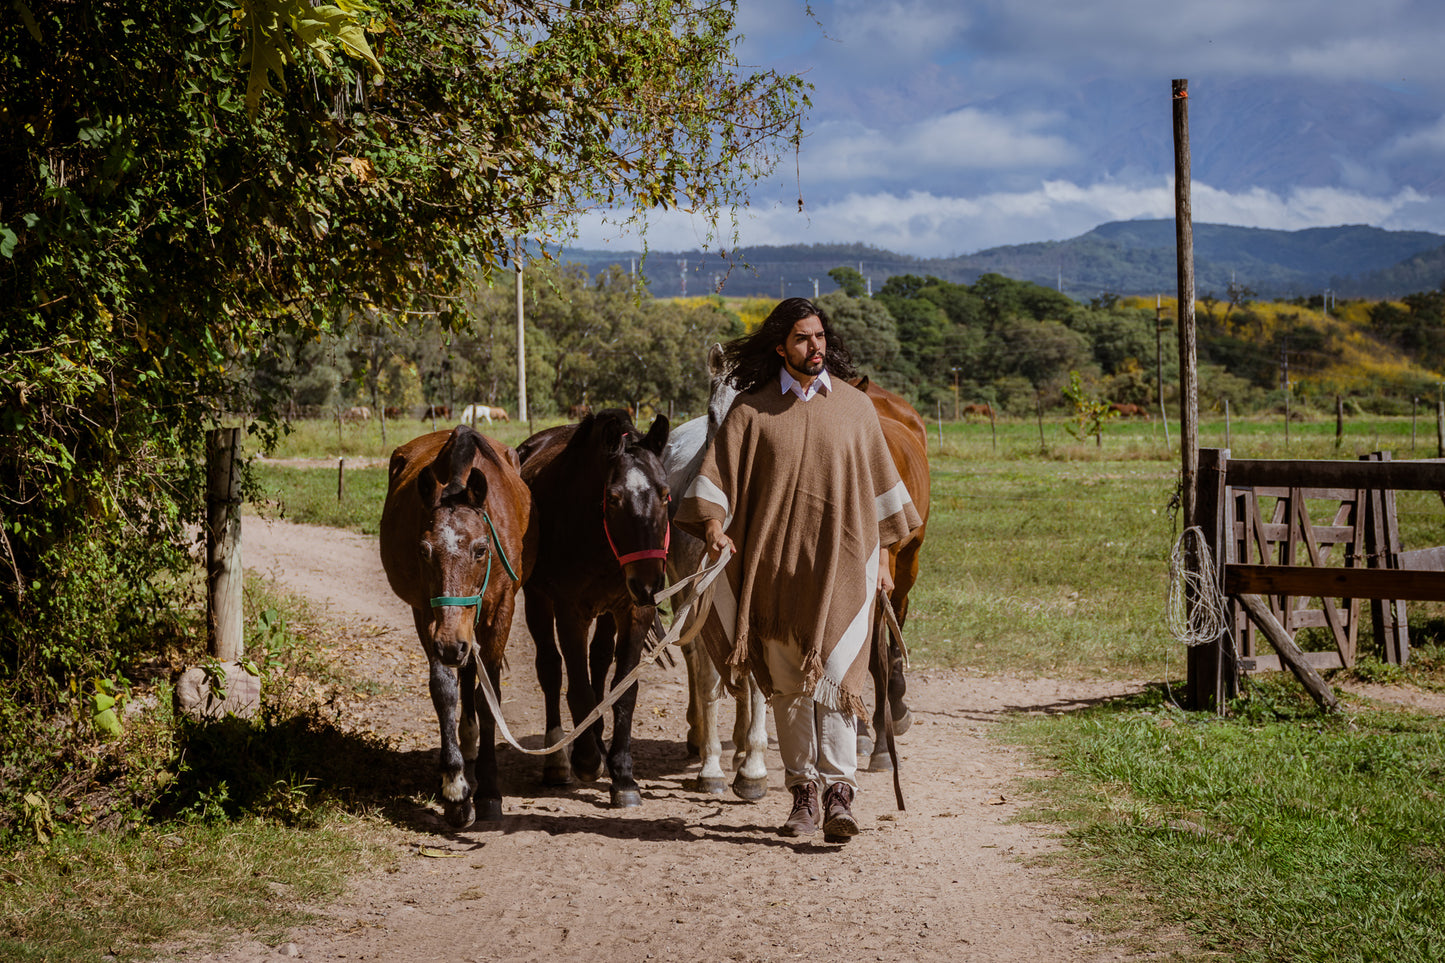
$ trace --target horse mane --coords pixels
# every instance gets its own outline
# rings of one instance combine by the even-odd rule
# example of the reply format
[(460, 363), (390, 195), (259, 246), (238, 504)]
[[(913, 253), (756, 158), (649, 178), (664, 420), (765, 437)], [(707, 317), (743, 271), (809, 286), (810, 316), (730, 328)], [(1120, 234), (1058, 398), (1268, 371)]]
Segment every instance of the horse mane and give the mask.
[(440, 503), (446, 504), (465, 499), (468, 491), (468, 481), (477, 451), (481, 451), (487, 459), (499, 468), (505, 467), (500, 457), (479, 433), (467, 425), (457, 425), (448, 441), (446, 452), (448, 457), (446, 483), (440, 494)]
[(592, 445), (599, 444), (602, 450), (609, 454), (619, 454), (630, 444), (640, 441), (642, 436), (634, 424), (628, 410), (621, 408), (609, 408), (586, 415), (568, 441), (563, 453), (572, 454), (583, 454)]

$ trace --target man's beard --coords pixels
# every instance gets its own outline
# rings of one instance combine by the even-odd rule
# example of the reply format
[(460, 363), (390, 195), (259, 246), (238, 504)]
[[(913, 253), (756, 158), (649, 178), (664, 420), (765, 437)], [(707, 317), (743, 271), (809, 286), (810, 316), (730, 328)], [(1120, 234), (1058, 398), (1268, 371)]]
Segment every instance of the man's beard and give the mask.
[(806, 357), (803, 363), (798, 366), (798, 370), (807, 375), (812, 377), (816, 377), (823, 371), (826, 366), (826, 352), (819, 359), (816, 363), (811, 363)]

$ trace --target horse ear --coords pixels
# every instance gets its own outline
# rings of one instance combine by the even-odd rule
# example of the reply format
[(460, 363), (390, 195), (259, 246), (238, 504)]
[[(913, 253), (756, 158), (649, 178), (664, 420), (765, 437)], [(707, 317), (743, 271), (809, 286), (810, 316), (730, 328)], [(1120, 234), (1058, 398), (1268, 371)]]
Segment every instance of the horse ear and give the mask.
[(440, 484), (433, 471), (433, 465), (429, 464), (419, 472), (416, 482), (417, 491), (424, 505), (430, 506), (435, 504), (437, 494)]
[(666, 445), (670, 428), (669, 420), (663, 415), (657, 415), (648, 433), (644, 439), (642, 445), (656, 454), (660, 457)]
[(474, 467), (469, 474), (466, 485), (469, 503), (474, 507), (481, 508), (484, 504), (488, 488), (487, 479), (481, 470)]
[(719, 343), (714, 343), (710, 348), (707, 355), (707, 362), (709, 374), (713, 377), (718, 377), (725, 373), (725, 356), (723, 346)]
[(870, 383), (869, 377), (865, 375), (857, 379), (853, 384), (860, 391), (866, 393), (869, 387)]

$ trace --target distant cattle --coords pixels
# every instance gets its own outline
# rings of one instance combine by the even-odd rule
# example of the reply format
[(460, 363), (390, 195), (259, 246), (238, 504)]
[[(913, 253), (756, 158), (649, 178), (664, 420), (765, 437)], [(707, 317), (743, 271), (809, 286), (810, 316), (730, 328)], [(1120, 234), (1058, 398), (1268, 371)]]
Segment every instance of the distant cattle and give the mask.
[(402, 413), (402, 408), (395, 406), (386, 406), (383, 410), (386, 418), (393, 419), (401, 417)]
[(962, 409), (962, 416), (965, 418), (978, 417), (985, 418), (991, 421), (994, 420), (995, 415), (993, 410), (988, 403), (976, 403), (965, 405)]
[(354, 406), (345, 410), (341, 416), (343, 420), (349, 423), (365, 422), (370, 420), (372, 416), (371, 409), (365, 406)]
[(1139, 405), (1130, 403), (1114, 403), (1109, 406), (1111, 411), (1122, 417), (1135, 418), (1139, 418), (1147, 421), (1152, 420), (1150, 412), (1145, 408)]
[(425, 407), (419, 419), (423, 421), (434, 419), (449, 419), (451, 414), (451, 410), (448, 406), (436, 405)]
[(573, 421), (579, 422), (589, 414), (591, 413), (590, 405), (584, 404), (573, 404), (567, 411), (568, 418)]
[(490, 408), (491, 417), (494, 421), (509, 422), (509, 417), (507, 412), (504, 408), (496, 407)]

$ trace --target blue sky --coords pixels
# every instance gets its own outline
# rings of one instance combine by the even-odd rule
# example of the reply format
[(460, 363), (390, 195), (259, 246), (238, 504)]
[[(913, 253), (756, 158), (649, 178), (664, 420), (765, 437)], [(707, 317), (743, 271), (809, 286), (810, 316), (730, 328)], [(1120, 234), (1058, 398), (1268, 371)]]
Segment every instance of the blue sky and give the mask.
[[(739, 245), (860, 242), (919, 256), (950, 256), (999, 245), (1071, 238), (1104, 221), (1173, 216), (1170, 80), (1189, 79), (1195, 221), (1292, 230), (1349, 223), (1445, 232), (1445, 4), (1437, 0), (1377, 0), (1365, 4), (1312, 0), (1105, 0), (1064, 4), (1050, 0), (821, 0), (808, 8), (792, 0), (740, 0), (741, 62), (801, 73), (814, 87), (806, 139), (795, 170), (790, 156), (775, 179), (757, 185), (737, 224)], [(653, 250), (684, 250), (706, 242), (706, 226), (677, 213), (652, 219), (647, 241)], [(637, 243), (588, 219), (578, 247), (625, 246)]]

